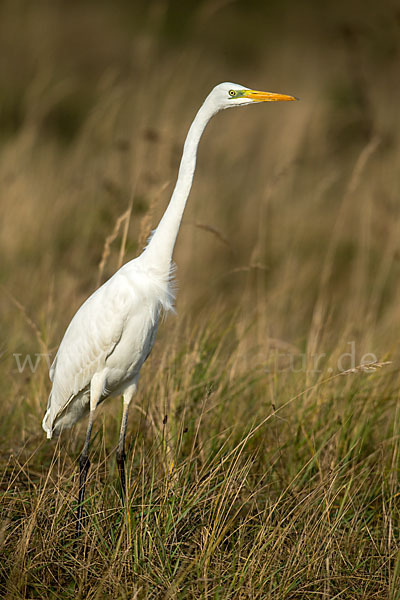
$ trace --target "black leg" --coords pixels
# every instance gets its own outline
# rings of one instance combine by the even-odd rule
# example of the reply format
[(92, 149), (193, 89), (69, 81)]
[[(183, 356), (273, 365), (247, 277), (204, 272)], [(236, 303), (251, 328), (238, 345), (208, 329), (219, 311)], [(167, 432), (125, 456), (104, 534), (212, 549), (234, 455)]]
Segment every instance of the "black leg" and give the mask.
[(126, 497), (126, 486), (125, 463), (126, 456), (125, 449), (125, 439), (127, 422), (129, 405), (129, 401), (126, 401), (124, 396), (123, 412), (121, 424), (120, 435), (119, 442), (117, 450), (116, 457), (120, 478), (122, 495), (123, 502), (125, 505)]
[(126, 493), (126, 485), (125, 464), (126, 454), (124, 448), (121, 453), (118, 447), (116, 457), (119, 473), (121, 485), (122, 497), (124, 503), (125, 503)]
[(89, 446), (94, 416), (94, 411), (91, 411), (89, 415), (89, 421), (84, 446), (79, 460), (80, 472), (79, 490), (77, 515), (76, 526), (76, 538), (80, 536), (82, 527), (83, 505), (85, 493), (85, 486), (88, 473), (90, 466), (90, 461), (88, 455)]
[(80, 473), (79, 491), (78, 502), (77, 518), (76, 523), (76, 537), (80, 536), (82, 525), (83, 509), (83, 505), (85, 493), (85, 487), (87, 476), (90, 466), (90, 462), (88, 456), (85, 456), (82, 454), (79, 459)]

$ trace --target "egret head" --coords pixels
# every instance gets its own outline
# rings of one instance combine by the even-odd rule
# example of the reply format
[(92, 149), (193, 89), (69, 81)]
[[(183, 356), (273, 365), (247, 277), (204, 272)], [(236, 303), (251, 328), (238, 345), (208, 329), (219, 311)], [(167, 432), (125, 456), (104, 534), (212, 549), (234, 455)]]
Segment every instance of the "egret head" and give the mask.
[(238, 84), (228, 82), (224, 82), (216, 86), (211, 92), (208, 99), (213, 103), (216, 112), (220, 110), (229, 108), (262, 102), (279, 101), (293, 101), (298, 99), (292, 96), (277, 93), (257, 91), (250, 89)]

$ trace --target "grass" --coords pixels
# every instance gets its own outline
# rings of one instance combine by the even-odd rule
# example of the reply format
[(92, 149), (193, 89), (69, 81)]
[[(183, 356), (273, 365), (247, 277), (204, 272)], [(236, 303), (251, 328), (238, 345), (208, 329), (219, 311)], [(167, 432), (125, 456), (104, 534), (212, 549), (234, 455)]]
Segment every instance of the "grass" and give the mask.
[[(0, 434), (0, 596), (9, 599), (27, 598), (200, 599), (400, 599), (399, 430), (399, 228), (398, 41), (395, 8), (337, 3), (324, 13), (315, 6), (200, 3), (178, 14), (173, 3), (137, 7), (125, 2), (67, 5), (42, 1), (32, 10), (27, 2), (0, 6), (1, 53), (10, 57), (0, 103), (0, 247), (1, 251)], [(49, 391), (48, 366), (68, 322), (82, 301), (123, 262), (135, 256), (162, 213), (172, 190), (184, 136), (197, 107), (211, 86), (224, 79), (301, 96), (302, 102), (226, 112), (210, 123), (201, 145), (195, 181), (176, 248), (178, 287), (177, 314), (161, 324), (156, 346), (143, 369), (137, 401), (130, 414), (128, 432), (128, 507), (121, 504), (115, 454), (122, 408), (117, 399), (102, 406), (95, 422), (82, 537), (76, 545), (74, 538), (78, 484), (77, 461), (83, 443), (85, 422), (57, 441), (47, 442), (40, 426)], [(241, 52), (237, 40), (250, 40)]]

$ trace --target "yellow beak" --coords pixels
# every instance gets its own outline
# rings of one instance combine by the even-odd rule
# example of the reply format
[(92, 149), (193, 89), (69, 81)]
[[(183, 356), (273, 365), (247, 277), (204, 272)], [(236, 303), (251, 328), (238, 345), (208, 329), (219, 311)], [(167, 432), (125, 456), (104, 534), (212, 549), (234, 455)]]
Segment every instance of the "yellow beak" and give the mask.
[(298, 100), (298, 98), (291, 96), (277, 93), (258, 91), (253, 90), (249, 90), (244, 92), (243, 96), (251, 99), (258, 102), (269, 101), (293, 101)]

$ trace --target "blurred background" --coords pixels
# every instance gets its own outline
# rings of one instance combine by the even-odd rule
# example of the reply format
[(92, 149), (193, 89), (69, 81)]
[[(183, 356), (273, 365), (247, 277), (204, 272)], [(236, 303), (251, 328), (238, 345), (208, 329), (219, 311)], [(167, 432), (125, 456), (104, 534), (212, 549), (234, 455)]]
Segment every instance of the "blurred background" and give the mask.
[[(400, 579), (399, 344), (400, 322), (400, 10), (398, 0), (278, 1), (184, 0), (0, 0), (0, 551), (0, 596), (6, 598), (258, 598), (278, 600), (324, 598), (399, 600)], [(212, 88), (224, 80), (257, 89), (295, 95), (301, 102), (266, 103), (216, 115), (200, 142), (195, 179), (176, 246), (177, 311), (160, 324), (157, 343), (142, 372), (138, 397), (130, 412), (127, 439), (128, 512), (126, 522), (119, 495), (115, 453), (122, 407), (116, 399), (99, 408), (91, 448), (91, 464), (85, 508), (90, 516), (80, 555), (74, 541), (78, 459), (86, 427), (85, 420), (58, 441), (47, 442), (41, 424), (50, 388), (48, 368), (67, 325), (81, 303), (124, 262), (136, 257), (165, 209), (174, 186), (185, 136), (198, 108)], [(367, 372), (359, 364), (372, 361)]]
[[(166, 207), (174, 185), (185, 135), (198, 107), (213, 86), (222, 81), (233, 81), (252, 88), (297, 95), (302, 101), (258, 106), (220, 114), (210, 123), (201, 142), (195, 179), (175, 252), (178, 269), (178, 317), (170, 317), (160, 331), (160, 353), (167, 344), (171, 329), (198, 323), (215, 323), (235, 315), (241, 365), (265, 364), (273, 347), (328, 354), (348, 351), (349, 340), (355, 341), (357, 358), (370, 351), (380, 358), (395, 355), (400, 323), (400, 201), (399, 194), (400, 10), (397, 2), (348, 1), (326, 2), (195, 0), (124, 1), (2, 0), (0, 7), (0, 262), (3, 386), (4, 404), (11, 397), (26, 401), (29, 370), (20, 375), (13, 354), (53, 354), (71, 317), (83, 300), (123, 262), (137, 255)], [(38, 418), (46, 403), (49, 385), (46, 374), (28, 395), (35, 398), (25, 427), (38, 433)]]

